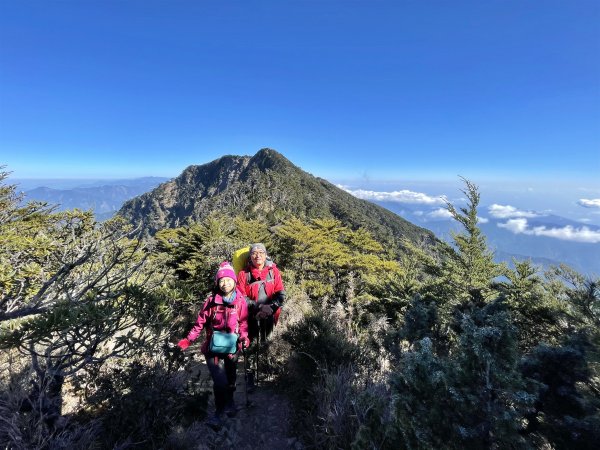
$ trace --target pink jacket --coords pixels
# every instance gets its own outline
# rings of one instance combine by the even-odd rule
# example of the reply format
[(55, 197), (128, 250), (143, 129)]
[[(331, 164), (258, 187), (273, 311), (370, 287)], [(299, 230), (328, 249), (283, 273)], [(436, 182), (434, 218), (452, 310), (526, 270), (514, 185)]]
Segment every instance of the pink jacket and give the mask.
[(226, 332), (239, 334), (240, 339), (248, 336), (248, 315), (246, 302), (243, 293), (236, 287), (236, 299), (229, 305), (224, 304), (222, 296), (218, 294), (210, 294), (206, 299), (199, 313), (195, 324), (188, 334), (187, 339), (191, 342), (197, 339), (203, 329), (206, 328), (206, 339), (202, 345), (201, 350), (203, 354), (208, 354), (208, 347), (212, 334), (213, 330), (217, 330)]

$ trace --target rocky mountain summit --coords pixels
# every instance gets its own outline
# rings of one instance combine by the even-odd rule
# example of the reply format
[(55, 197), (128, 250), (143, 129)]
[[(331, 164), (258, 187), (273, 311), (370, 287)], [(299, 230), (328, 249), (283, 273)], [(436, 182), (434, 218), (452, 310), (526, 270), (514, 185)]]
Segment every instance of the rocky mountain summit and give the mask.
[(248, 218), (262, 218), (272, 225), (292, 216), (309, 219), (316, 218), (336, 218), (352, 228), (364, 227), (373, 233), (379, 240), (398, 246), (404, 237), (415, 243), (432, 244), (437, 240), (430, 231), (416, 226), (382, 207), (354, 197), (326, 180), (313, 176), (293, 164), (277, 151), (270, 149), (261, 149), (253, 157), (228, 155), (206, 164), (189, 166), (177, 177), (160, 185), (155, 189), (125, 203), (118, 213), (134, 224), (142, 226), (146, 233), (153, 234), (160, 229), (177, 227), (201, 220), (216, 213), (234, 216), (242, 215)]

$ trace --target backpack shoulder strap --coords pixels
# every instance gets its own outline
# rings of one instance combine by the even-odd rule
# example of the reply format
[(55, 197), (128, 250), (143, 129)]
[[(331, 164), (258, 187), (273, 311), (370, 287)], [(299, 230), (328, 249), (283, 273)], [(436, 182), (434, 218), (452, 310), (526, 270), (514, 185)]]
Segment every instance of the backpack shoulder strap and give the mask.
[[(270, 282), (274, 280), (274, 273), (273, 266), (269, 266), (269, 270), (266, 279), (263, 281), (267, 282)], [(247, 284), (249, 285), (256, 281), (253, 276), (252, 273), (251, 268), (247, 273)]]
[(269, 269), (268, 274), (265, 281), (268, 282), (270, 282), (274, 280), (274, 273), (273, 266), (270, 266)]

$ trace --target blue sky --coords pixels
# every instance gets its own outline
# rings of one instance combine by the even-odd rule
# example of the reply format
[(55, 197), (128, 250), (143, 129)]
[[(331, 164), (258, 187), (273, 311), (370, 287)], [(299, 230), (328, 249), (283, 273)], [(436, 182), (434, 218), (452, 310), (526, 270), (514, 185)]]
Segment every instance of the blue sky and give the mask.
[(272, 147), (309, 172), (354, 189), (361, 187), (381, 193), (407, 189), (428, 195), (459, 194), (459, 174), (481, 185), (483, 201), (519, 208), (559, 212), (592, 223), (600, 222), (600, 1), (384, 1), (374, 0), (266, 1), (0, 0), (0, 162), (18, 178), (115, 178), (145, 176), (176, 176), (188, 165), (206, 163), (224, 154), (253, 154), (262, 147)]

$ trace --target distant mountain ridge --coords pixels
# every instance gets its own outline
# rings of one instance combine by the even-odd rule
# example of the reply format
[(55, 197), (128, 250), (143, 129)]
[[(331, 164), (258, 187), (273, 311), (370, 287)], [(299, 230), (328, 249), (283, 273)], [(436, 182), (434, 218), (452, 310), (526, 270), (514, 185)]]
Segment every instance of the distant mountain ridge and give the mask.
[(119, 210), (125, 201), (152, 189), (169, 178), (155, 177), (143, 177), (145, 178), (114, 180), (90, 181), (81, 186), (65, 189), (60, 189), (43, 186), (25, 191), (25, 201), (33, 200), (45, 202), (51, 205), (56, 205), (59, 211), (77, 208), (85, 210), (93, 210), (97, 218), (104, 219), (112, 215)]
[[(565, 263), (580, 272), (593, 277), (600, 275), (600, 244), (569, 241), (545, 236), (539, 236), (522, 233), (515, 233), (500, 225), (507, 219), (497, 219), (486, 213), (487, 219), (479, 224), (487, 239), (488, 246), (495, 252), (496, 260), (511, 263), (513, 257), (519, 260), (529, 259), (535, 264), (547, 268), (551, 265)], [(414, 206), (383, 201), (374, 202), (397, 213), (414, 223), (433, 231), (438, 238), (447, 241), (451, 240), (451, 231), (460, 232), (462, 230), (459, 224), (448, 219), (435, 219), (427, 218), (427, 214), (415, 214), (415, 211), (422, 211), (427, 209), (422, 205)], [(562, 217), (551, 214), (528, 218), (528, 224), (531, 229), (542, 226), (550, 229), (568, 226), (575, 228), (586, 226), (595, 231), (599, 231), (598, 227), (581, 223)], [(480, 211), (484, 212), (489, 209), (485, 206), (480, 206)]]
[[(446, 219), (434, 219), (428, 214), (440, 206), (411, 205), (387, 201), (372, 201), (384, 209), (366, 212), (372, 221), (365, 219), (365, 204), (355, 203), (358, 199), (352, 196), (340, 196), (340, 191), (327, 181), (313, 176), (296, 167), (276, 152), (265, 149), (254, 156), (227, 156), (203, 165), (190, 166), (176, 180), (163, 177), (147, 177), (131, 179), (95, 180), (52, 179), (42, 180), (27, 179), (15, 180), (19, 188), (25, 190), (26, 200), (45, 201), (61, 210), (77, 208), (94, 211), (97, 220), (109, 219), (129, 200), (137, 197), (135, 209), (142, 207), (159, 219), (149, 219), (146, 225), (150, 231), (164, 226), (179, 226), (191, 220), (198, 220), (215, 211), (214, 206), (223, 207), (235, 214), (243, 212), (249, 216), (283, 217), (297, 211), (303, 217), (336, 217), (352, 226), (364, 225), (375, 233), (381, 233), (388, 241), (396, 239), (389, 236), (411, 235), (419, 241), (420, 231), (413, 234), (405, 223), (413, 224), (420, 230), (431, 230), (439, 239), (450, 241), (450, 229), (460, 230), (459, 224)], [(517, 234), (498, 226), (503, 220), (489, 217), (487, 222), (480, 223), (480, 227), (487, 237), (490, 248), (495, 251), (497, 261), (509, 261), (513, 258), (529, 260), (544, 267), (564, 262), (584, 274), (596, 276), (600, 273), (600, 244), (567, 241), (548, 237)], [(554, 215), (541, 215), (527, 219), (530, 228), (542, 226), (553, 228), (586, 226), (597, 232), (600, 228)], [(272, 192), (267, 196), (260, 196), (265, 185)], [(142, 195), (156, 188), (157, 192), (147, 199)], [(399, 215), (404, 219), (397, 223), (398, 215), (391, 218), (385, 210)], [(481, 206), (480, 211), (485, 212), (488, 208)], [(130, 217), (139, 214), (129, 211)], [(205, 214), (197, 210), (205, 208)], [(156, 202), (164, 204), (152, 206)]]
[(242, 214), (249, 218), (263, 218), (270, 223), (276, 223), (280, 220), (292, 216), (309, 219), (330, 217), (338, 219), (352, 228), (362, 226), (371, 231), (378, 240), (391, 243), (399, 249), (403, 238), (433, 246), (437, 241), (432, 232), (411, 223), (382, 207), (355, 197), (325, 180), (315, 177), (296, 166), (279, 153), (271, 149), (262, 149), (253, 156), (243, 156), (227, 155), (206, 164), (189, 166), (177, 177), (140, 196), (127, 201), (118, 213), (136, 225), (141, 225), (147, 233), (152, 234), (161, 229), (178, 227), (196, 221), (200, 221), (214, 213), (221, 213), (233, 216)]

